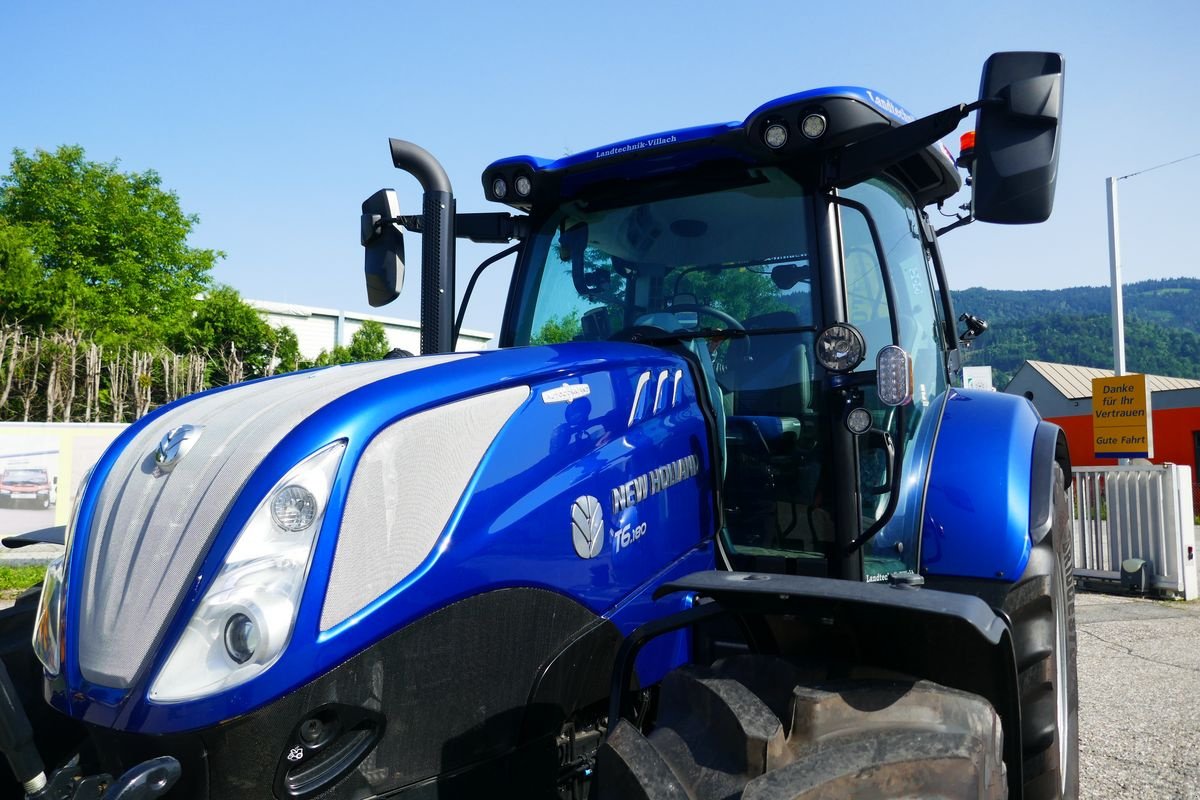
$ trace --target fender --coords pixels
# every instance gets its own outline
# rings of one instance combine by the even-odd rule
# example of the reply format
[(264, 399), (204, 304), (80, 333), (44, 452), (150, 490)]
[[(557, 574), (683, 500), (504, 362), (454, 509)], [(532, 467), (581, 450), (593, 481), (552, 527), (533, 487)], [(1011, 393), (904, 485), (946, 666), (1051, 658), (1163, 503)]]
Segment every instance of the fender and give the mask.
[(1031, 544), (1037, 544), (1049, 533), (1053, 520), (1053, 500), (1056, 481), (1053, 466), (1056, 462), (1062, 470), (1064, 487), (1070, 489), (1072, 474), (1068, 445), (1065, 435), (1060, 427), (1052, 423), (1041, 421), (1036, 429), (1033, 449), (1030, 524)]
[(1049, 531), (1054, 461), (1065, 464), (1064, 475), (1070, 475), (1065, 440), (1057, 426), (1043, 422), (1031, 404), (1023, 398), (989, 391), (950, 389), (934, 445), (921, 522), (921, 572), (928, 576), (990, 579), (1010, 583), (1021, 577), (1033, 543)]
[[(817, 654), (835, 664), (842, 661), (894, 671), (977, 694), (987, 699), (1000, 715), (1004, 732), (1005, 759), (1013, 785), (1022, 786), (1022, 740), (1015, 651), (1009, 621), (980, 597), (905, 584), (864, 583), (834, 579), (779, 574), (705, 571), (667, 582), (654, 593), (661, 598), (674, 593), (687, 593), (698, 599), (691, 608), (650, 622), (636, 630), (623, 641), (613, 673), (609, 715), (614, 720), (630, 709), (626, 699), (635, 657), (641, 647), (654, 638), (683, 626), (693, 625), (693, 635), (703, 636), (705, 620), (729, 614), (739, 621), (751, 651), (807, 658)], [(773, 622), (783, 615), (786, 623)]]

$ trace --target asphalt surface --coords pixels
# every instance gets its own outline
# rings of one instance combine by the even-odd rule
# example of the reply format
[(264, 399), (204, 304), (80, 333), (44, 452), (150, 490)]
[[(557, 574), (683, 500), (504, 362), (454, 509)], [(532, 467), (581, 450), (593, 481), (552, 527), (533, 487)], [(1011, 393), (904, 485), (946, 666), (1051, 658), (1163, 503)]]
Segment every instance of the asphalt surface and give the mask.
[[(1106, 800), (1113, 798), (1180, 798), (1200, 800), (1200, 600), (1188, 603), (1079, 592), (1077, 602), (1081, 799)], [(46, 563), (62, 549), (52, 545), (37, 545), (17, 550), (0, 550), (0, 563)], [(10, 598), (0, 598), (0, 608), (12, 604)]]
[(1077, 595), (1081, 799), (1098, 800), (1112, 798), (1200, 798), (1200, 600), (1187, 603), (1081, 593)]

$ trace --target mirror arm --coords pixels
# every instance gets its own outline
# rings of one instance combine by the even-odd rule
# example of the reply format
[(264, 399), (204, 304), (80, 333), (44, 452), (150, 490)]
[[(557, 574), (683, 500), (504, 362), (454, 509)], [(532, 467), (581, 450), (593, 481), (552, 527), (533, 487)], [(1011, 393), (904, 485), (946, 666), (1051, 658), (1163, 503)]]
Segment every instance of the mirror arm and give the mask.
[(456, 215), (456, 235), (460, 238), (467, 238), (476, 243), (486, 243), (504, 244), (516, 239), (525, 239), (529, 234), (528, 216), (516, 216), (502, 212), (492, 212), (490, 213), (464, 213)]
[[(455, 238), (468, 239), (477, 243), (485, 243), (506, 244), (514, 239), (525, 239), (529, 233), (528, 216), (516, 216), (502, 212), (491, 212), (487, 213), (459, 213), (454, 216)], [(389, 221), (398, 223), (407, 231), (418, 234), (424, 234), (424, 219), (422, 215), (402, 215)]]
[(970, 213), (966, 215), (958, 217), (956, 221), (940, 228), (936, 229), (935, 233), (938, 238), (953, 230), (969, 224), (975, 221), (974, 213)]
[(519, 243), (497, 253), (483, 261), (475, 270), (470, 278), (462, 300), (459, 309), (453, 332), (453, 346), (456, 351), (460, 333), (465, 316), (466, 309), (478, 279), (486, 268), (505, 257), (518, 251), (523, 243)]
[(968, 104), (959, 104), (906, 124), (888, 130), (847, 147), (841, 156), (829, 165), (825, 178), (827, 185), (842, 188), (855, 184), (952, 133), (968, 114), (986, 105), (1003, 105), (1006, 101), (999, 98), (977, 100)]

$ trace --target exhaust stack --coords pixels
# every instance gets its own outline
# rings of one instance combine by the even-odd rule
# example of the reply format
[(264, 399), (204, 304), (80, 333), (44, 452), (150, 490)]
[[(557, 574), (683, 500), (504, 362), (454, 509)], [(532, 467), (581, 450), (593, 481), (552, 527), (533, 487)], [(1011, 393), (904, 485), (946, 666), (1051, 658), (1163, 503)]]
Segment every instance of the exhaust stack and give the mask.
[(414, 176), (420, 183), (424, 191), (422, 215), (422, 260), (420, 316), (421, 330), (421, 351), (422, 355), (452, 351), (453, 346), (455, 241), (454, 234), (455, 203), (450, 181), (444, 169), (428, 151), (412, 143), (396, 139), (388, 139), (394, 166)]

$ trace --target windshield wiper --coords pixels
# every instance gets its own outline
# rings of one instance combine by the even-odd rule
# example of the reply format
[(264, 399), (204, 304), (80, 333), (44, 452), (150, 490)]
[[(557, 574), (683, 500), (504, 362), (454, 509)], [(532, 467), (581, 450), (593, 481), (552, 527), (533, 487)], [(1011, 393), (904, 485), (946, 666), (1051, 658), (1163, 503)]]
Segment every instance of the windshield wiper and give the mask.
[(627, 340), (634, 343), (671, 343), (698, 339), (725, 338), (742, 338), (748, 335), (748, 331), (732, 328), (723, 329), (711, 328), (703, 328), (694, 330), (669, 332), (664, 330), (660, 331), (648, 332), (635, 331), (628, 336)]
[(745, 329), (731, 328), (703, 328), (685, 331), (635, 332), (628, 336), (628, 341), (636, 343), (668, 343), (701, 339), (728, 339), (801, 332), (817, 332), (816, 326), (787, 326), (782, 327)]

